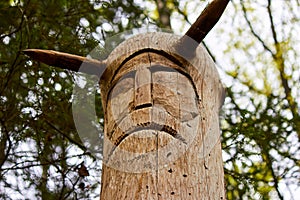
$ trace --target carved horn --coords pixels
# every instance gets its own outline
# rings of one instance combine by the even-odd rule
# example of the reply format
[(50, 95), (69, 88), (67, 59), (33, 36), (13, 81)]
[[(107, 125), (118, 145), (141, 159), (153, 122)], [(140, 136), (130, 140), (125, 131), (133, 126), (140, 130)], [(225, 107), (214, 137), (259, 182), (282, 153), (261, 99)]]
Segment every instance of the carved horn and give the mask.
[(22, 51), (29, 56), (35, 60), (45, 63), (45, 64), (53, 66), (78, 72), (78, 71), (93, 75), (101, 76), (105, 69), (106, 65), (106, 61), (100, 61), (93, 59), (89, 59), (85, 57), (80, 56), (66, 53), (59, 52), (51, 50), (31, 49), (27, 49)]
[[(215, 0), (209, 4), (200, 15), (196, 21), (179, 41), (178, 45), (176, 47), (179, 53), (186, 56), (191, 56), (195, 54), (195, 50), (205, 37), (218, 21), (225, 9), (227, 5), (230, 0)], [(78, 72), (79, 70), (85, 73), (94, 75), (101, 76), (105, 69), (106, 65), (106, 61), (100, 61), (79, 56), (60, 52), (50, 50), (30, 49), (22, 51), (27, 55), (34, 59), (42, 62), (49, 65)]]
[(192, 25), (182, 38), (181, 38), (178, 46), (178, 50), (185, 55), (189, 52), (189, 54), (194, 52), (197, 47), (202, 41), (219, 20), (225, 9), (230, 0), (214, 0), (206, 7), (197, 19)]

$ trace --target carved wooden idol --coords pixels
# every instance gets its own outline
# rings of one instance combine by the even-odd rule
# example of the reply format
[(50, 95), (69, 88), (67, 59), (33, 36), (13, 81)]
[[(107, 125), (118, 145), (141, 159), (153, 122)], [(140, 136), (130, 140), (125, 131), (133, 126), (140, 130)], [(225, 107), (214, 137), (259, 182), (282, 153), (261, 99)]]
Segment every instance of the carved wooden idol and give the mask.
[[(104, 153), (101, 190), (101, 200), (161, 199), (165, 200), (174, 199), (191, 199), (195, 200), (204, 199), (225, 199), (223, 166), (222, 161), (218, 115), (225, 95), (214, 63), (204, 48), (199, 44), (205, 36), (218, 20), (229, 1), (214, 0), (204, 11), (186, 34), (182, 38), (168, 33), (146, 33), (135, 36), (120, 44), (109, 56), (106, 61), (86, 60), (90, 68), (85, 72), (101, 75), (100, 84), (105, 126), (104, 135)], [(68, 54), (44, 50), (26, 50), (25, 53), (48, 64), (77, 71), (85, 58)]]

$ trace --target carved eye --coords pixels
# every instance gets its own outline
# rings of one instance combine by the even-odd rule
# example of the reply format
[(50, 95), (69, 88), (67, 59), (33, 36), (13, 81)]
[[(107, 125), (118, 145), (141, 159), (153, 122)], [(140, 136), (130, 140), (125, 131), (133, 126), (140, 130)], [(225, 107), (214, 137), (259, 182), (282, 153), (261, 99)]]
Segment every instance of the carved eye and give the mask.
[(113, 98), (117, 96), (118, 95), (123, 94), (128, 92), (129, 90), (134, 89), (134, 82), (135, 70), (124, 75), (115, 85), (112, 89), (111, 92), (111, 98)]
[(165, 66), (161, 65), (155, 65), (150, 67), (150, 71), (153, 73), (158, 72), (178, 72), (178, 71), (170, 67)]

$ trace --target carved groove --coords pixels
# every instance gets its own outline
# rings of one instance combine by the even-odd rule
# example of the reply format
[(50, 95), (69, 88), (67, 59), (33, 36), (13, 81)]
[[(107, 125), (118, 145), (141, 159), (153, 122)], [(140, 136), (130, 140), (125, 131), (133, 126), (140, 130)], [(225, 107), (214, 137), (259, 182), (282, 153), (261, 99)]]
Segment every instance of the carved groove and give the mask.
[(154, 122), (145, 122), (147, 123), (137, 124), (139, 125), (132, 128), (125, 133), (124, 131), (122, 135), (114, 142), (114, 146), (108, 156), (107, 162), (110, 158), (113, 153), (120, 144), (129, 136), (136, 132), (144, 130), (150, 130), (161, 131), (167, 133), (175, 139), (180, 140), (182, 143), (187, 144), (186, 140), (174, 129), (171, 127), (166, 125), (162, 125)]

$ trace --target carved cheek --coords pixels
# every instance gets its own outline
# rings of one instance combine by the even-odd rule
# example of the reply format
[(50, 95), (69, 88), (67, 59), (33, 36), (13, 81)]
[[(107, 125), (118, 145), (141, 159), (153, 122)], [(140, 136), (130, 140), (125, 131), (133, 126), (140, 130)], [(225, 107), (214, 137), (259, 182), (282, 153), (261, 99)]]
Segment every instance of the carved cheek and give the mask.
[(187, 147), (191, 144), (198, 133), (198, 129), (200, 120), (200, 113), (197, 100), (196, 92), (193, 87), (189, 79), (180, 73), (174, 70), (170, 72), (160, 71), (155, 72), (152, 76), (153, 80), (153, 92), (152, 90), (153, 97), (154, 107), (159, 107), (164, 109), (167, 113), (171, 115), (176, 119), (178, 125), (176, 130), (178, 135)]
[(189, 81), (185, 76), (175, 71), (173, 72), (157, 72), (153, 73), (153, 98), (154, 106), (162, 107), (175, 118), (181, 121), (186, 121), (191, 119), (200, 113), (199, 112), (198, 107), (196, 99), (196, 94), (191, 83)]
[(113, 117), (114, 121), (118, 121), (123, 118), (130, 113), (131, 110), (133, 106), (134, 96), (134, 78), (133, 77), (129, 77), (119, 80), (112, 90), (110, 96), (110, 101), (108, 101), (108, 111), (111, 117)]

